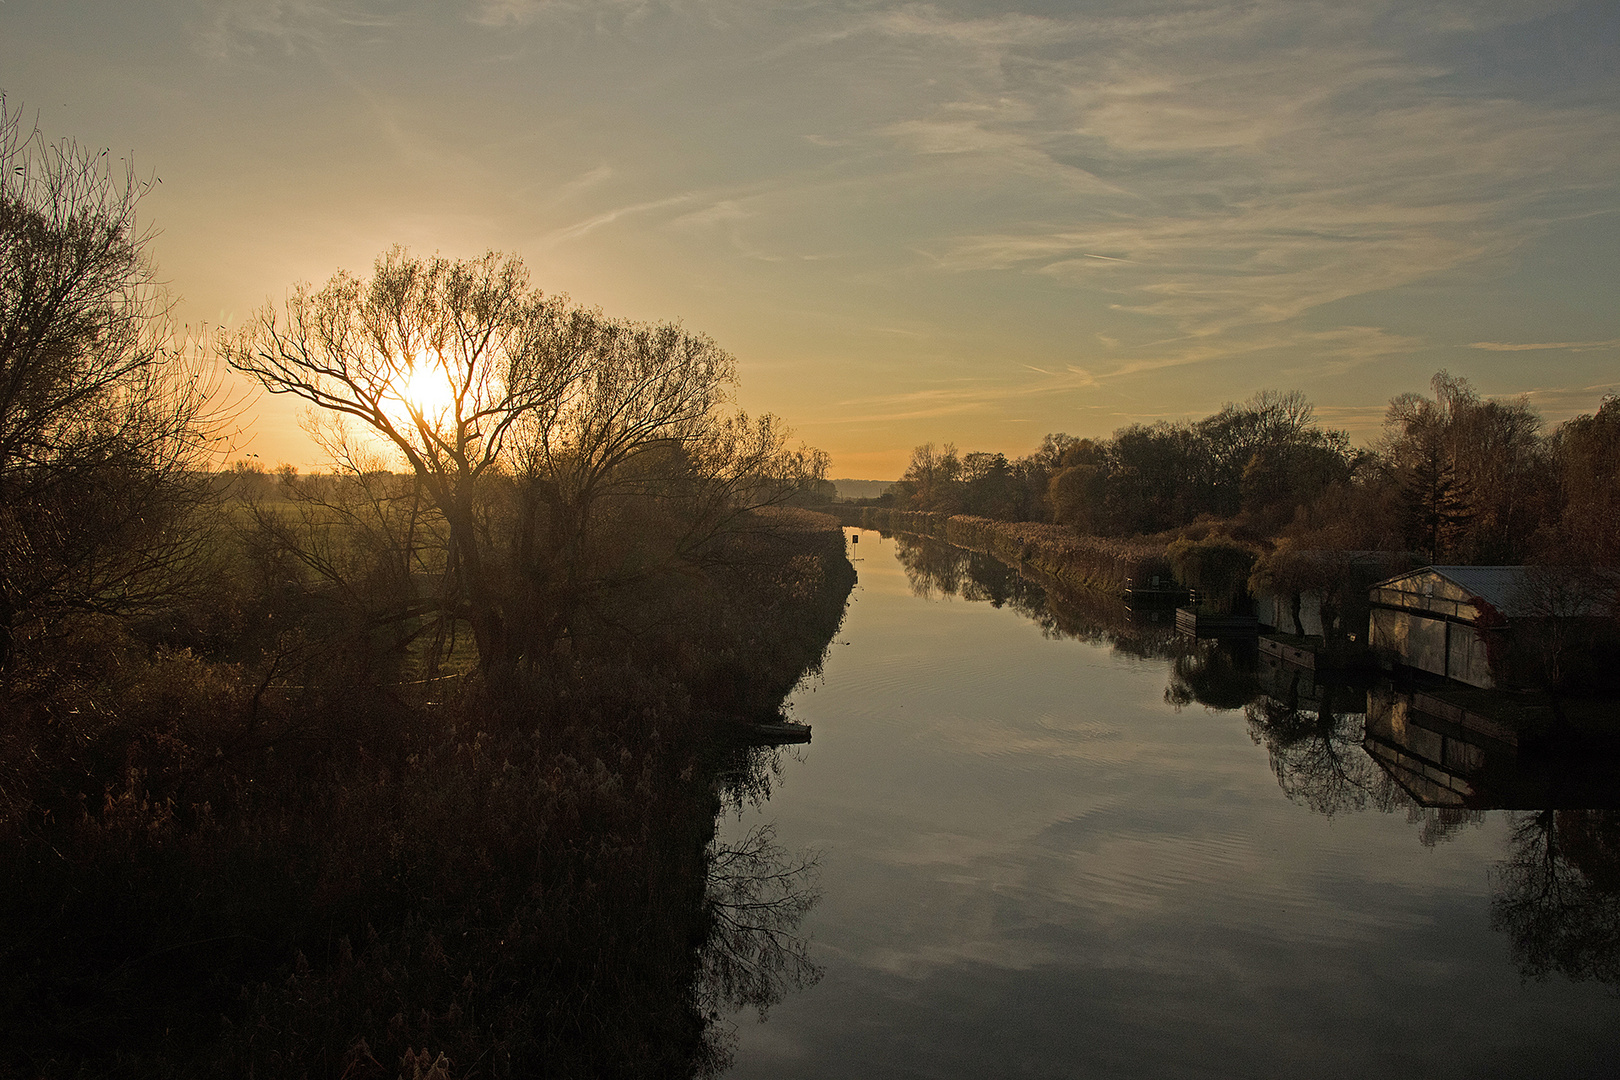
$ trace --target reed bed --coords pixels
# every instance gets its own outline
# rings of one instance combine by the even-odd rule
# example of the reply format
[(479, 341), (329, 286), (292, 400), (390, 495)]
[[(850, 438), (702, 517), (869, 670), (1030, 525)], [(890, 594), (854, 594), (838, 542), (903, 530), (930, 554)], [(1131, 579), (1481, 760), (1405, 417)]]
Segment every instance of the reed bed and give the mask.
[(1080, 534), (1066, 526), (1029, 522), (1005, 522), (974, 516), (868, 507), (862, 511), (863, 527), (934, 537), (965, 548), (987, 552), (1011, 563), (1030, 566), (1067, 586), (1113, 593), (1122, 592), (1131, 581), (1142, 582), (1157, 576), (1167, 581), (1173, 576), (1165, 543), (1156, 539), (1114, 539)]

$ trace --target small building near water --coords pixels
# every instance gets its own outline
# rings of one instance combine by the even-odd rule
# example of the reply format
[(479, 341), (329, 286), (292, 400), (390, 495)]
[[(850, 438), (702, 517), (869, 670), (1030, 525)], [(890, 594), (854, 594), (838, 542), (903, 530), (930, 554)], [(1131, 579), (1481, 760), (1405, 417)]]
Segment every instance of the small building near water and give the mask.
[(1379, 582), (1370, 591), (1369, 646), (1377, 656), (1401, 665), (1486, 689), (1523, 682), (1550, 640), (1549, 621), (1576, 629), (1613, 611), (1614, 581), (1606, 572), (1543, 567), (1431, 565)]
[(1252, 586), (1255, 612), (1263, 629), (1306, 637), (1326, 637), (1335, 627), (1324, 626), (1325, 613), (1347, 637), (1354, 638), (1368, 617), (1364, 605), (1371, 584), (1412, 566), (1417, 560), (1408, 553), (1366, 550), (1309, 550), (1291, 550), (1287, 555), (1298, 592), (1285, 591), (1275, 584)]

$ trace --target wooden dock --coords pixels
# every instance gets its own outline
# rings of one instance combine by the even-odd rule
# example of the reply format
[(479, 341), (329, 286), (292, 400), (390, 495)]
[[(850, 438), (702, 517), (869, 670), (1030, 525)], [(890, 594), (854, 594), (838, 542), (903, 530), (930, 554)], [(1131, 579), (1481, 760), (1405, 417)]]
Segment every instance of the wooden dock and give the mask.
[(1189, 603), (1191, 594), (1189, 590), (1168, 576), (1155, 575), (1141, 582), (1133, 578), (1126, 579), (1122, 595), (1128, 606), (1156, 607), (1161, 606), (1174, 606)]
[(806, 743), (811, 741), (811, 725), (790, 721), (780, 722), (764, 722), (748, 724), (744, 731), (744, 739), (751, 744), (764, 745), (778, 745)]
[(1176, 612), (1176, 626), (1180, 632), (1196, 637), (1230, 637), (1253, 636), (1258, 634), (1258, 617), (1251, 615), (1215, 614), (1201, 612), (1193, 608), (1177, 607)]
[(1332, 672), (1343, 672), (1360, 670), (1369, 666), (1369, 659), (1364, 652), (1327, 652), (1322, 648), (1309, 644), (1303, 645), (1266, 634), (1260, 634), (1257, 647), (1261, 653), (1313, 671)]

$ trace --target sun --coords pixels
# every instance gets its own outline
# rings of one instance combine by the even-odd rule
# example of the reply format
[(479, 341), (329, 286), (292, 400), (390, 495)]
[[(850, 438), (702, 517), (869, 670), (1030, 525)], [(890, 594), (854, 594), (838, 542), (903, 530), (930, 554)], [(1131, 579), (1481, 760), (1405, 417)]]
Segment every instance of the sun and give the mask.
[(435, 358), (420, 358), (413, 361), (403, 374), (395, 376), (385, 397), (384, 410), (394, 422), (406, 426), (415, 426), (414, 410), (432, 427), (443, 421), (453, 411), (454, 395), (448, 373)]

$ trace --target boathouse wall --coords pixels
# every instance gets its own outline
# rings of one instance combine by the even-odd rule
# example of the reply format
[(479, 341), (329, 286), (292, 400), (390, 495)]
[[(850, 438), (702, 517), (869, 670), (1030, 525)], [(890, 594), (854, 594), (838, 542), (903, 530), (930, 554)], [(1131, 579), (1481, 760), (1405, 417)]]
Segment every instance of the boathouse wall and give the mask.
[(1491, 659), (1491, 637), (1507, 632), (1505, 625), (1493, 625), (1484, 614), (1496, 610), (1487, 599), (1432, 566), (1375, 585), (1370, 594), (1369, 646), (1375, 654), (1402, 665), (1486, 689), (1498, 686), (1500, 672), (1493, 670)]

